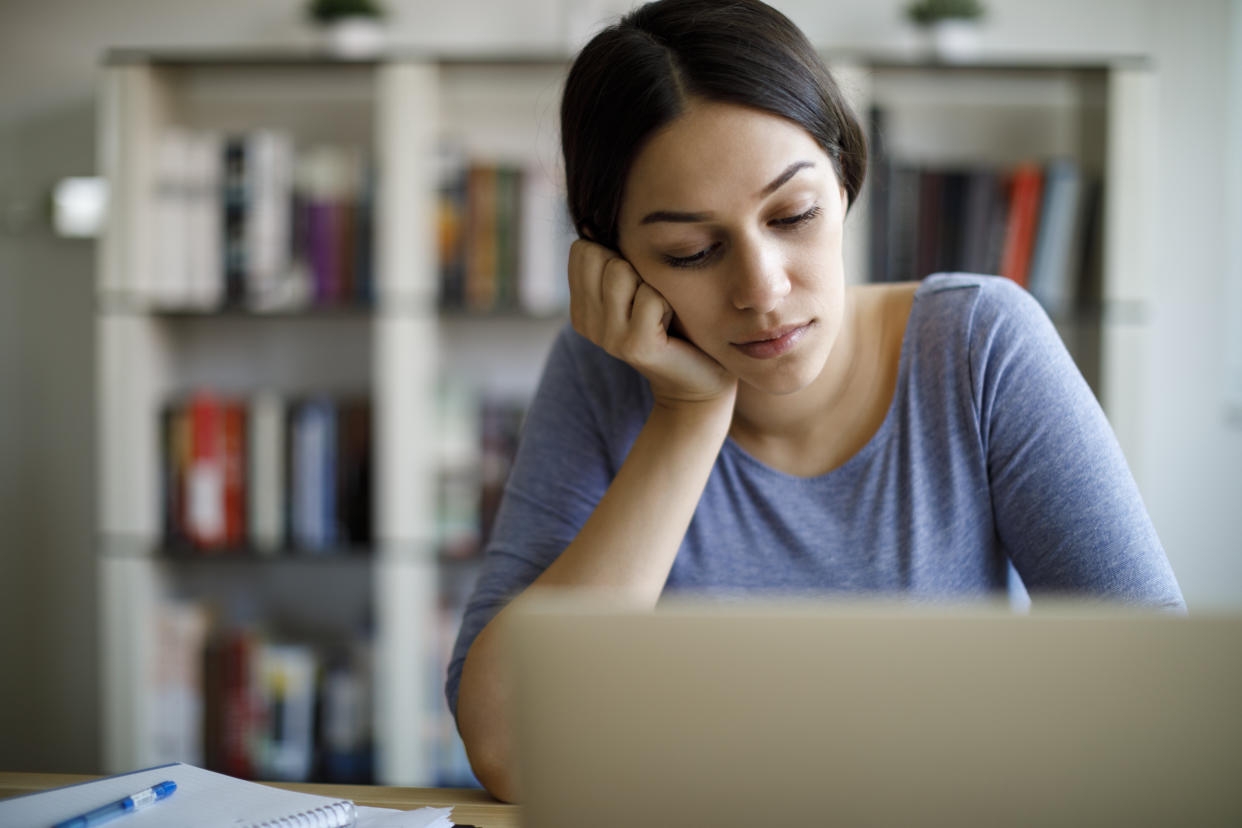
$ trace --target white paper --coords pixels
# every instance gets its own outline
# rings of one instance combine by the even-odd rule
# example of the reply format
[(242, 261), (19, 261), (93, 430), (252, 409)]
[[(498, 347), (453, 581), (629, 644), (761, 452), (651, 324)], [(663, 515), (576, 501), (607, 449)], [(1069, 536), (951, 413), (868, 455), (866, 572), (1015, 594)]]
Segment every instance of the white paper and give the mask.
[(427, 807), (408, 811), (360, 806), (356, 809), (358, 815), (356, 828), (452, 828), (453, 824), (450, 818), (452, 809)]

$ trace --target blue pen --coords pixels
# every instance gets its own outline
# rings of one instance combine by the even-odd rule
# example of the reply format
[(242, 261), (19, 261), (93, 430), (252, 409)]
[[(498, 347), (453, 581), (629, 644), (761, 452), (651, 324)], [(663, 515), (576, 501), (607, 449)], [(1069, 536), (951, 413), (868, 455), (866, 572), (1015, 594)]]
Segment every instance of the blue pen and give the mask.
[(58, 823), (52, 828), (91, 828), (121, 815), (138, 811), (172, 794), (176, 789), (176, 783), (170, 780), (161, 782), (149, 788), (83, 814)]

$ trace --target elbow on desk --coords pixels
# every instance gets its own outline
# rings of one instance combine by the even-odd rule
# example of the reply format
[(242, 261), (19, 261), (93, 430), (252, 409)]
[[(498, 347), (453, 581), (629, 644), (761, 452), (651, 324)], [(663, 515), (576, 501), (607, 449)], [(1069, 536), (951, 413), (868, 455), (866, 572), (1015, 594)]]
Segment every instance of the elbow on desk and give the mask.
[(517, 803), (519, 800), (514, 771), (510, 765), (494, 756), (480, 755), (480, 751), (467, 749), (467, 754), (474, 774), (489, 794), (498, 800), (508, 803)]

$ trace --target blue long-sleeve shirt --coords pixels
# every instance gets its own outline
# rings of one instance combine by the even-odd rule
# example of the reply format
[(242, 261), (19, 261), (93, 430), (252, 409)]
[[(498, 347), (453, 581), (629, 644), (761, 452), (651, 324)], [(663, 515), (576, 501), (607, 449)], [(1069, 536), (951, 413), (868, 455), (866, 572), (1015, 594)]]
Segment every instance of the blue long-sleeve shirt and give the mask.
[[(1005, 278), (952, 274), (929, 277), (917, 289), (902, 345), (896, 389), (884, 422), (866, 445), (842, 465), (818, 477), (802, 478), (771, 469), (726, 438), (668, 577), (665, 591), (682, 590), (897, 594), (938, 599), (982, 596), (1005, 589), (1010, 560), (1030, 594), (1071, 593), (1184, 610), (1182, 594), (1109, 423), (1045, 313), (1026, 292)], [(567, 328), (555, 342), (530, 411), (477, 586), (469, 602), (449, 667), (446, 694), (455, 714), (462, 664), (474, 638), (511, 598), (523, 590), (569, 545), (601, 499), (647, 419), (652, 403), (650, 388), (638, 372)]]

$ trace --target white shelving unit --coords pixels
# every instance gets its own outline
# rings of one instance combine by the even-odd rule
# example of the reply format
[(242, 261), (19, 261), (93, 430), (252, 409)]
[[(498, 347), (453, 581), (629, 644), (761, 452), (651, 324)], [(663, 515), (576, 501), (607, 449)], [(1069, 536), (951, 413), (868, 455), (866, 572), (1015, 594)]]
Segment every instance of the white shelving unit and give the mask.
[[(1102, 181), (1100, 262), (1087, 278), (1098, 281), (1098, 297), (1070, 318), (1054, 319), (1076, 361), (1101, 402), (1141, 488), (1143, 481), (1143, 387), (1147, 349), (1154, 210), (1152, 187), (1158, 124), (1155, 105), (1156, 71), (1144, 58), (1082, 58), (1022, 56), (965, 64), (919, 63), (898, 57), (842, 55), (829, 56), (835, 74), (863, 120), (874, 105), (886, 112), (885, 150), (890, 157), (926, 165), (1006, 166), (1064, 156), (1075, 158), (1085, 173)], [(868, 203), (865, 195), (848, 231), (847, 268), (860, 281), (868, 280)]]
[[(112, 772), (147, 766), (157, 757), (152, 719), (156, 678), (154, 621), (161, 600), (187, 593), (246, 603), (245, 612), (261, 623), (276, 612), (293, 629), (374, 625), (376, 778), (388, 784), (433, 784), (443, 677), (430, 674), (437, 644), (437, 563), (435, 529), (435, 392), (440, 376), (449, 375), (509, 394), (530, 393), (561, 318), (441, 316), (437, 309), (438, 272), (435, 233), (436, 150), (445, 138), (478, 157), (533, 160), (555, 169), (555, 107), (564, 63), (539, 59), (448, 61), (398, 57), (346, 63), (310, 54), (114, 54), (101, 71), (100, 167), (110, 184), (112, 205), (98, 260), (98, 363), (100, 622), (105, 765)], [(152, 299), (157, 140), (168, 126), (227, 131), (278, 128), (305, 142), (342, 142), (373, 149), (379, 177), (375, 224), (376, 298), (374, 309), (286, 315), (161, 313)], [(204, 386), (244, 395), (259, 389), (366, 393), (373, 403), (373, 549), (368, 556), (332, 562), (277, 558), (238, 565), (202, 559), (190, 567), (161, 555), (159, 412), (173, 394)], [(306, 593), (305, 601), (289, 600), (292, 589)]]
[[(533, 159), (552, 172), (559, 167), (557, 109), (565, 62), (561, 58), (453, 60), (393, 57), (377, 61), (339, 62), (309, 54), (114, 54), (101, 71), (100, 168), (111, 185), (111, 210), (98, 261), (98, 378), (100, 625), (105, 764), (110, 772), (149, 766), (157, 756), (151, 719), (156, 670), (153, 620), (167, 596), (209, 589), (244, 594), (251, 613), (293, 615), (295, 626), (350, 628), (365, 614), (374, 626), (376, 778), (387, 784), (432, 784), (444, 677), (435, 673), (437, 562), (435, 544), (435, 388), (441, 376), (463, 377), (508, 394), (530, 393), (561, 319), (443, 316), (436, 309), (437, 262), (434, 215), (437, 145), (445, 139), (480, 157)], [(863, 117), (874, 102), (893, 112), (890, 150), (935, 161), (964, 157), (1008, 162), (1069, 151), (1104, 176), (1102, 307), (1088, 325), (1099, 348), (1074, 351), (1092, 379), (1141, 485), (1141, 406), (1153, 221), (1154, 75), (1142, 62), (1056, 61), (957, 67), (919, 65), (874, 58), (833, 55), (829, 61)], [(375, 223), (377, 297), (374, 310), (318, 315), (168, 315), (151, 301), (156, 141), (168, 125), (217, 130), (284, 129), (304, 140), (350, 142), (373, 148), (380, 180)], [(374, 404), (374, 551), (368, 557), (326, 564), (285, 558), (223, 568), (204, 579), (160, 554), (159, 413), (170, 395), (204, 385), (244, 394), (262, 388), (366, 392)], [(847, 271), (866, 279), (867, 207), (865, 197), (847, 224)], [(287, 583), (306, 595), (306, 601), (289, 601)]]

